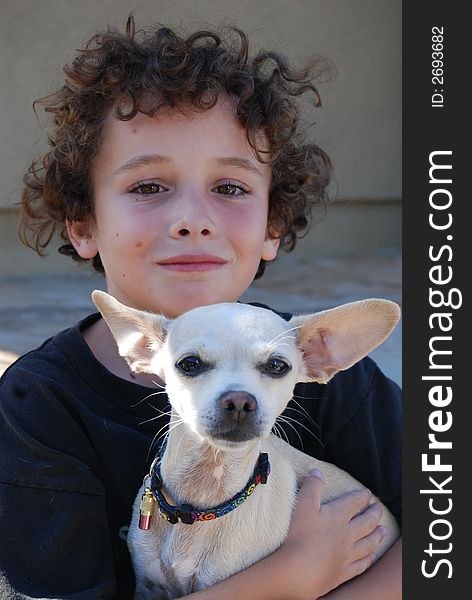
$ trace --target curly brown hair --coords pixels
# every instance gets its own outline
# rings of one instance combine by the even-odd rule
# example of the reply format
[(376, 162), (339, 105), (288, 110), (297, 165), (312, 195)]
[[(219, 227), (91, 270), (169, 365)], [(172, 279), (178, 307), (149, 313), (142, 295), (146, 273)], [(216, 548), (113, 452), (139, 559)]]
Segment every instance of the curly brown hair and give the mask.
[[(65, 242), (58, 251), (78, 261), (85, 261), (76, 252), (67, 235), (66, 221), (82, 221), (94, 215), (93, 196), (90, 180), (90, 164), (98, 150), (105, 118), (113, 111), (116, 118), (130, 121), (139, 111), (152, 117), (162, 106), (178, 109), (187, 105), (197, 110), (206, 110), (214, 106), (221, 94), (236, 98), (236, 116), (246, 131), (248, 141), (260, 161), (269, 163), (273, 172), (269, 197), (269, 230), (274, 237), (280, 237), (282, 249), (293, 250), (298, 239), (308, 231), (316, 206), (324, 210), (327, 199), (326, 188), (330, 180), (331, 162), (326, 153), (314, 144), (304, 142), (299, 125), (299, 109), (294, 99), (306, 92), (313, 93), (315, 106), (322, 105), (319, 93), (313, 82), (328, 78), (334, 67), (325, 59), (313, 59), (305, 68), (297, 71), (290, 67), (285, 57), (275, 52), (261, 51), (253, 58), (249, 57), (249, 45), (247, 35), (236, 27), (228, 27), (226, 39), (214, 31), (198, 31), (184, 38), (165, 26), (136, 32), (134, 18), (129, 16), (124, 34), (111, 29), (93, 36), (70, 64), (64, 67), (66, 82), (57, 92), (33, 102), (35, 111), (38, 104), (52, 115), (52, 132), (49, 136), (49, 151), (39, 160), (33, 162), (25, 175), (21, 203), (20, 240), (41, 255), (57, 231)], [(256, 137), (261, 130), (265, 135), (265, 149), (257, 148)], [(95, 270), (103, 272), (103, 266), (98, 255), (92, 259)], [(261, 277), (266, 265), (262, 259), (256, 277)]]

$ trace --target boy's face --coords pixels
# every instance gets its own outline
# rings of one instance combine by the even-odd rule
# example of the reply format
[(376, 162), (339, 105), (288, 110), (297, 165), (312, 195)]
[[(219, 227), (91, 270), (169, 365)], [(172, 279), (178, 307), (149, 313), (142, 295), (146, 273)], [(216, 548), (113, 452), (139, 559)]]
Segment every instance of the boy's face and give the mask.
[(140, 113), (130, 121), (121, 121), (110, 116), (105, 126), (101, 146), (92, 166), (95, 216), (94, 223), (69, 223), (71, 239), (80, 255), (89, 258), (99, 253), (105, 269), (108, 291), (125, 304), (174, 317), (196, 306), (237, 300), (250, 285), (261, 259), (272, 260), (276, 255), (280, 240), (269, 237), (267, 229), (268, 201), (271, 173), (270, 166), (259, 162), (246, 140), (246, 132), (235, 118), (233, 107), (229, 100), (220, 100), (212, 109), (199, 113), (192, 111), (184, 114), (166, 109), (152, 119)]

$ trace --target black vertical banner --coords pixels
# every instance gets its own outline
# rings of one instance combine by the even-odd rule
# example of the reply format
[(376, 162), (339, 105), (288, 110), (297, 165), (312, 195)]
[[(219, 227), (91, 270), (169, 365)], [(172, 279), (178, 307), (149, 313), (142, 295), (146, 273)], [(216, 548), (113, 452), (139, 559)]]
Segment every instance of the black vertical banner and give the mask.
[(404, 299), (403, 303), (405, 436), (404, 441), (404, 522), (403, 549), (404, 599), (458, 599), (470, 595), (470, 548), (472, 540), (470, 509), (472, 500), (472, 421), (470, 415), (471, 393), (472, 359), (470, 304), (466, 287), (472, 256), (469, 244), (472, 240), (471, 191), (465, 180), (472, 173), (471, 128), (471, 73), (470, 26), (464, 2), (450, 1), (403, 2), (403, 169)]

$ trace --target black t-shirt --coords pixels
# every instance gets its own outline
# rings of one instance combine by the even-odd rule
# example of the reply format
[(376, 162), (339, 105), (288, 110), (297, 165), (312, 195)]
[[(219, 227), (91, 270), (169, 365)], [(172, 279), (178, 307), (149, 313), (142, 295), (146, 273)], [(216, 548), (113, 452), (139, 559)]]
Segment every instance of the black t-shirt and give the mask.
[[(20, 359), (5, 372), (0, 384), (0, 598), (55, 598), (81, 600), (132, 598), (134, 580), (125, 538), (136, 493), (157, 451), (160, 441), (155, 434), (165, 425), (167, 417), (160, 414), (170, 409), (165, 395), (114, 376), (95, 359), (80, 331), (101, 317), (95, 313), (73, 327), (60, 333)], [(384, 376), (372, 360), (366, 357), (353, 367), (336, 375), (327, 385), (299, 384), (285, 413), (298, 422), (284, 428), (291, 444), (307, 453), (335, 464), (349, 472), (381, 498), (399, 520), (401, 511), (401, 416), (400, 391), (397, 385)]]

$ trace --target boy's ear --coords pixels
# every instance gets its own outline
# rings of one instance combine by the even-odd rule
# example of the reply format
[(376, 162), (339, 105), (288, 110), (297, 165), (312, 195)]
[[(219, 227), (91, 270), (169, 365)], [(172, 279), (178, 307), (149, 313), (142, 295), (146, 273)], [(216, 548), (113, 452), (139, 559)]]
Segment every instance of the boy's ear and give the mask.
[(96, 256), (98, 252), (98, 249), (94, 233), (94, 227), (92, 217), (82, 221), (74, 221), (66, 220), (66, 225), (68, 236), (73, 246), (79, 255), (80, 256), (85, 259), (90, 259)]
[(92, 294), (92, 299), (107, 323), (117, 343), (119, 354), (126, 359), (131, 369), (135, 372), (154, 373), (151, 363), (152, 359), (161, 348), (165, 340), (169, 325), (171, 321), (162, 315), (155, 314), (137, 310), (123, 305), (112, 296), (102, 291), (96, 290)]
[(400, 318), (400, 309), (396, 303), (378, 299), (370, 299), (351, 303), (315, 314), (296, 316), (289, 321), (298, 331), (298, 346), (303, 355), (305, 371), (299, 381), (315, 381), (326, 384), (338, 371), (347, 369), (377, 347), (388, 337)]
[(280, 244), (280, 236), (276, 233), (270, 231), (270, 228), (268, 228), (265, 239), (263, 243), (263, 248), (261, 258), (266, 261), (270, 261), (274, 260), (277, 256), (278, 251)]

